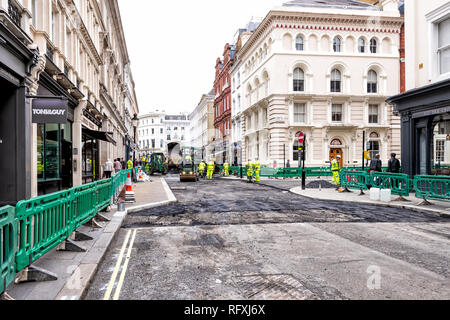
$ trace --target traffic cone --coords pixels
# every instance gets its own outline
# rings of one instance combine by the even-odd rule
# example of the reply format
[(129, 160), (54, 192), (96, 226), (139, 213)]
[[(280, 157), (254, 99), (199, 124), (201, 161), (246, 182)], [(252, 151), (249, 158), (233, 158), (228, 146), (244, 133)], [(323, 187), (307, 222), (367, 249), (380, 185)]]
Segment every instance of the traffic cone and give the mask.
[(135, 195), (134, 191), (132, 189), (131, 174), (129, 171), (126, 183), (125, 202), (128, 203), (132, 203), (136, 202)]

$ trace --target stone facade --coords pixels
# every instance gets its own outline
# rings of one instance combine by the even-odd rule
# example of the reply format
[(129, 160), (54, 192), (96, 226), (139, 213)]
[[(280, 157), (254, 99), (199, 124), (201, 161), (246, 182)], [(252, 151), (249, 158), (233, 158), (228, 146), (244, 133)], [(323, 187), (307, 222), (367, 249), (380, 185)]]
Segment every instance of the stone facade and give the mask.
[(298, 143), (295, 135), (302, 130), (306, 135), (306, 165), (311, 166), (323, 166), (329, 164), (330, 155), (342, 154), (345, 166), (361, 165), (364, 130), (374, 154), (379, 153), (385, 165), (391, 152), (400, 153), (400, 127), (399, 118), (393, 115), (392, 107), (385, 103), (386, 98), (400, 91), (400, 63), (399, 59), (400, 31), (403, 20), (395, 6), (382, 8), (369, 5), (362, 9), (328, 8), (323, 6), (319, 8), (298, 6), (294, 1), (291, 5), (272, 9), (236, 56), (242, 63), (239, 69), (243, 91), (242, 112), (242, 159), (259, 159), (264, 165), (271, 165), (275, 161), (280, 164), (289, 159), (294, 167), (298, 165)]

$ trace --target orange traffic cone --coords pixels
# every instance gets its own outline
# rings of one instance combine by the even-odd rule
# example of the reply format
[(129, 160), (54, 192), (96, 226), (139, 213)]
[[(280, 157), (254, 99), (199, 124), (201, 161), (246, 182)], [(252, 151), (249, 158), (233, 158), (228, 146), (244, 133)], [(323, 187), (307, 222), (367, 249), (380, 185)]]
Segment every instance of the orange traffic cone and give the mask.
[(131, 178), (131, 174), (129, 171), (128, 176), (126, 182), (126, 192), (133, 192), (132, 187)]
[(128, 173), (128, 175), (126, 183), (125, 202), (128, 203), (132, 203), (136, 202), (135, 198), (135, 194), (133, 190), (132, 191), (131, 173)]

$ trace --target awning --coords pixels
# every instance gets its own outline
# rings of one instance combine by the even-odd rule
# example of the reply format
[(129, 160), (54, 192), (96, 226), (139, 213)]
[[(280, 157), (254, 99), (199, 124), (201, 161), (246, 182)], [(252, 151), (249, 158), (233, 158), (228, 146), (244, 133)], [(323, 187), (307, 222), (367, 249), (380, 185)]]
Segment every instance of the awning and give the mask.
[(116, 146), (116, 141), (111, 137), (111, 133), (99, 131), (90, 130), (83, 127), (82, 129), (83, 133), (93, 138), (111, 143), (115, 146)]

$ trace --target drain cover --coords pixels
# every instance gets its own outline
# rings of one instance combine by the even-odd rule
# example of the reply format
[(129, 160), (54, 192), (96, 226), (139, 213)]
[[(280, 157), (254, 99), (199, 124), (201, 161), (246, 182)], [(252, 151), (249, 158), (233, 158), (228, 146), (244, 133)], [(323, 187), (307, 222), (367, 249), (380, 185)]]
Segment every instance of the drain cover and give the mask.
[(258, 300), (320, 300), (316, 295), (306, 288), (296, 279), (291, 275), (281, 274), (279, 275), (257, 275), (233, 277), (232, 280), (247, 299)]

